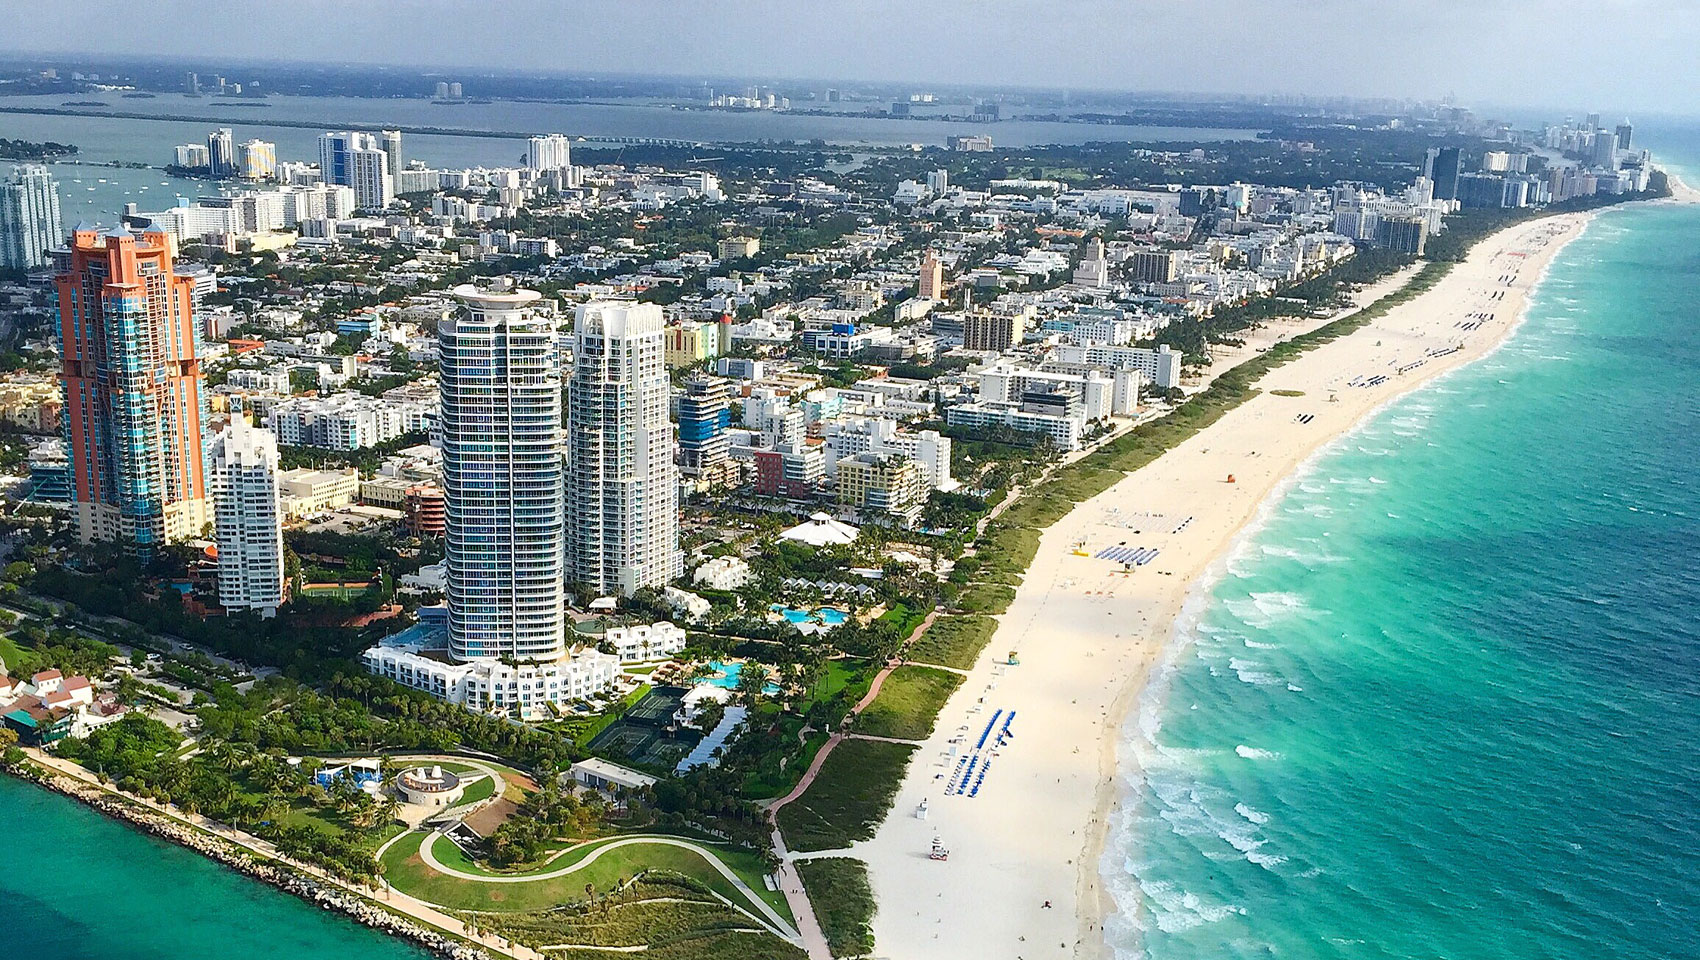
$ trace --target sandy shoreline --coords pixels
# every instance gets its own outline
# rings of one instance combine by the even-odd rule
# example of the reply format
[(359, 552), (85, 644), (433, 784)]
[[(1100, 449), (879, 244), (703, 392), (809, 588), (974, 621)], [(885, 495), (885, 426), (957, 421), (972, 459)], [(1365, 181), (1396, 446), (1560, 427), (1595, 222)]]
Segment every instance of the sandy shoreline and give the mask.
[[(1111, 489), (1077, 506), (1043, 534), (1035, 560), (986, 653), (942, 712), (934, 735), (918, 750), (888, 818), (873, 839), (850, 850), (868, 862), (878, 908), (873, 926), (880, 957), (1036, 958), (1110, 955), (1100, 926), (1117, 909), (1099, 875), (1106, 833), (1128, 775), (1116, 751), (1123, 723), (1170, 640), (1176, 620), (1198, 580), (1248, 526), (1272, 492), (1304, 462), (1378, 409), (1439, 375), (1478, 359), (1501, 343), (1520, 320), (1528, 295), (1557, 250), (1579, 233), (1596, 212), (1557, 214), (1516, 225), (1485, 239), (1435, 287), (1347, 337), (1328, 343), (1270, 372), (1258, 385), (1263, 392)], [(946, 795), (946, 785), (997, 711), (1015, 711), (1014, 740), (997, 752), (976, 796)], [(1129, 575), (1118, 562), (1089, 555), (1120, 545), (1159, 552)], [(944, 864), (925, 859), (934, 836), (952, 851)], [(999, 663), (1010, 649), (1020, 651), (1020, 666)], [(1673, 181), (1678, 198), (1693, 195)], [(915, 815), (924, 798), (928, 819)]]

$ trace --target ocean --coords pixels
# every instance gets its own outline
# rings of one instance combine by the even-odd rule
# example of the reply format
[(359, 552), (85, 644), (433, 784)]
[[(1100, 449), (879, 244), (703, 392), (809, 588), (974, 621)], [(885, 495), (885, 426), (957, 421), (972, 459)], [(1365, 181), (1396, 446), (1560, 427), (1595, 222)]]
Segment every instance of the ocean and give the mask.
[[(1388, 406), (1319, 454), (1288, 482), (1189, 602), (1161, 670), (1123, 730), (1124, 796), (1100, 867), (1118, 908), (1105, 930), (1118, 957), (1169, 960), (1290, 957), (1353, 960), (1540, 960), (1693, 958), (1700, 949), (1700, 571), (1700, 392), (1700, 207), (1640, 204), (1604, 213), (1554, 259), (1520, 327), (1498, 351)], [(1700, 128), (1655, 131), (1648, 137), (1662, 158), (1700, 170)]]
[(357, 956), (367, 960), (422, 960), (431, 954), (249, 879), (188, 850), (134, 830), (63, 796), (0, 774), (0, 836), (5, 836), (8, 855), (0, 859), (0, 895), (9, 937), (17, 949), (5, 954), (42, 960), (219, 960), (262, 956), (272, 960), (325, 960)]

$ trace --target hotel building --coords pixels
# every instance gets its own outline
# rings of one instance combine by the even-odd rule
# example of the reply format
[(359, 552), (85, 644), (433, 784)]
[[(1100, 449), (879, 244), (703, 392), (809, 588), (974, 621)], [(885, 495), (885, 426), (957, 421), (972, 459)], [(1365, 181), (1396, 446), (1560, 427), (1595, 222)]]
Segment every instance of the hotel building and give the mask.
[(193, 279), (173, 273), (169, 237), (157, 231), (140, 234), (77, 230), (66, 258), (68, 269), (56, 278), (67, 430), (73, 464), (74, 512), (81, 540), (123, 540), (144, 555), (165, 542), (200, 535), (208, 517), (203, 450), (201, 374), (192, 315)]

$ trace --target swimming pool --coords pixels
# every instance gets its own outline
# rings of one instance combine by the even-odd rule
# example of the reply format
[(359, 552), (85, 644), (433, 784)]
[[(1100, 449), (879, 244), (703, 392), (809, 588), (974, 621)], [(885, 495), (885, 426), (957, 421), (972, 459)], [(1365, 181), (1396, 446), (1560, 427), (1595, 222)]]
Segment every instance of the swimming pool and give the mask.
[[(700, 682), (713, 686), (729, 690), (735, 689), (742, 671), (742, 663), (726, 663), (719, 661), (711, 661), (707, 666), (717, 674), (707, 678)], [(777, 684), (770, 682), (763, 687), (763, 695), (776, 695), (780, 689)]]
[(786, 620), (794, 624), (814, 623), (830, 627), (838, 626), (846, 622), (849, 616), (847, 612), (838, 608), (826, 606), (808, 610), (776, 604), (769, 605), (772, 612), (781, 614)]

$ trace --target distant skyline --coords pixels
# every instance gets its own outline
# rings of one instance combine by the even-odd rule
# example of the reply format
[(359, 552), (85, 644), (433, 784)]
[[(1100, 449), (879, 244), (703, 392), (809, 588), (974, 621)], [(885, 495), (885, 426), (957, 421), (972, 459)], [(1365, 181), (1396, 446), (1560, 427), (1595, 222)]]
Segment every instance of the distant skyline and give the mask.
[(164, 0), (143, 5), (146, 16), (117, 15), (131, 5), (87, 0), (0, 0), (0, 16), (15, 28), (4, 44), (13, 51), (313, 61), (576, 73), (708, 74), (1075, 89), (1438, 99), (1452, 93), (1464, 102), (1625, 112), (1700, 113), (1700, 5), (1688, 0), (1032, 0), (583, 0), (563, 3), (544, 0), (421, 0), (356, 4), (315, 0), (269, 5), (210, 0)]

